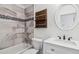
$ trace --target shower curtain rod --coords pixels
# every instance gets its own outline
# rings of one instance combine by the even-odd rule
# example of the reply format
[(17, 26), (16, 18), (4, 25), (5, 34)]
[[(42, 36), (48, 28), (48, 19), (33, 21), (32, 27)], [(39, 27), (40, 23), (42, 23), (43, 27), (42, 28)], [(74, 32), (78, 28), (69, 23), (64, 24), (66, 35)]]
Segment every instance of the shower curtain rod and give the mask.
[(26, 22), (27, 21), (34, 20), (34, 17), (31, 17), (27, 19), (23, 19), (14, 17), (4, 15), (0, 14), (0, 18), (13, 20), (16, 21)]

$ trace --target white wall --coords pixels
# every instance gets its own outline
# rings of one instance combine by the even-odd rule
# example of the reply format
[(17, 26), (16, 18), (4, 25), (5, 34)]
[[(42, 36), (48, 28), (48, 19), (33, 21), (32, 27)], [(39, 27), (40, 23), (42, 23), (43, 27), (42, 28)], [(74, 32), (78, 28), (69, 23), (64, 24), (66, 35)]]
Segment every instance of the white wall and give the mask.
[(35, 28), (34, 31), (34, 35), (36, 38), (40, 38), (44, 39), (50, 37), (54, 37), (61, 36), (62, 37), (65, 33), (66, 37), (66, 38), (71, 37), (75, 40), (79, 40), (79, 24), (73, 29), (72, 30), (64, 31), (63, 31), (56, 26), (54, 17), (55, 15), (55, 13), (57, 9), (60, 5), (48, 4), (43, 4), (39, 5), (41, 4), (36, 4), (35, 7), (35, 12), (42, 10), (46, 8), (47, 8), (47, 28)]

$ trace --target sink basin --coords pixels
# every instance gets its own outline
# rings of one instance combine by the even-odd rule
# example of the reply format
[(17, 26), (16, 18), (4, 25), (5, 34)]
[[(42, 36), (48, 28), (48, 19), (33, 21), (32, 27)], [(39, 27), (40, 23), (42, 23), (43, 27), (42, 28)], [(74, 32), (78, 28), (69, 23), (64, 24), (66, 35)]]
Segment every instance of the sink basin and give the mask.
[(77, 43), (74, 41), (70, 41), (62, 40), (56, 39), (58, 40), (54, 40), (58, 43), (67, 45), (76, 46), (77, 46)]
[(45, 43), (48, 43), (57, 45), (70, 48), (74, 49), (79, 50), (79, 41), (71, 40), (70, 41), (61, 39), (51, 38), (47, 38), (49, 39), (45, 40)]

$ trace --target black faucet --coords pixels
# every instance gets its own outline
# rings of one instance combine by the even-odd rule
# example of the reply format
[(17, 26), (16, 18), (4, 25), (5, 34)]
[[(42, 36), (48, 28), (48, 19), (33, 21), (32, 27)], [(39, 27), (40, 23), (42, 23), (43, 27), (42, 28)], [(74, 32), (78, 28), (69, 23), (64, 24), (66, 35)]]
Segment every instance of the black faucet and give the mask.
[(63, 39), (64, 41), (66, 39), (64, 34)]
[(69, 37), (68, 40), (69, 40), (73, 37)]
[(56, 36), (59, 37), (60, 40), (62, 38), (60, 36)]

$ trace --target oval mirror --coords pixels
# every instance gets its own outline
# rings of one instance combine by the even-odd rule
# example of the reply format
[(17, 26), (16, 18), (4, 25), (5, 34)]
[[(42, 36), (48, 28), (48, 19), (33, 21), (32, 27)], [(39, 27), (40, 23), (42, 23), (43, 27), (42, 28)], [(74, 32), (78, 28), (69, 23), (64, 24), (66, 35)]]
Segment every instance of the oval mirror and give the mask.
[(56, 24), (60, 29), (65, 30), (73, 29), (77, 24), (78, 22), (78, 16), (79, 18), (78, 14), (79, 15), (78, 11), (78, 7), (79, 6), (70, 4), (68, 5), (61, 5), (56, 12), (55, 17)]

